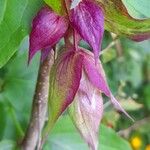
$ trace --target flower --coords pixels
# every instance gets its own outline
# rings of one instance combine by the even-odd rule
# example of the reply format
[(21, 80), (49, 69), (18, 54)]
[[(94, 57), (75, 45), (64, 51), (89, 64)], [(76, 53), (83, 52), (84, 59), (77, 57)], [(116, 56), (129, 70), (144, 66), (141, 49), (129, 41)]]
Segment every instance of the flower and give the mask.
[(142, 144), (142, 139), (138, 136), (136, 136), (131, 139), (131, 143), (132, 147), (136, 150), (139, 150), (141, 148)]
[[(51, 72), (49, 96), (49, 108), (50, 106), (49, 114), (50, 116), (49, 123), (52, 127), (56, 121), (63, 112), (69, 107), (69, 112), (74, 123), (80, 132), (82, 136), (92, 149), (92, 150), (96, 150), (98, 147), (98, 137), (99, 125), (102, 117), (103, 111), (103, 102), (101, 94), (103, 93), (110, 98), (113, 105), (119, 110), (125, 113), (129, 118), (129, 116), (124, 110), (114, 97), (111, 92), (106, 81), (106, 77), (99, 59), (96, 66), (95, 63), (94, 55), (90, 52), (84, 49), (78, 48), (76, 52), (72, 46), (72, 49), (67, 50), (63, 52), (56, 60)], [(70, 109), (69, 106), (70, 104)]]
[[(41, 9), (33, 21), (32, 30), (30, 36), (29, 62), (36, 52), (42, 49), (42, 53), (41, 58), (43, 60), (51, 50), (58, 42), (63, 36), (65, 40), (65, 48), (61, 49), (62, 52), (59, 52), (54, 64), (51, 70), (50, 75), (49, 100), (49, 118), (47, 126), (48, 130), (52, 128), (61, 114), (69, 107), (69, 113), (75, 125), (78, 129), (84, 139), (92, 150), (98, 150), (98, 138), (99, 126), (103, 113), (103, 106), (102, 93), (109, 97), (113, 105), (119, 110), (125, 113), (129, 117), (130, 117), (124, 110), (115, 98), (111, 92), (107, 83), (105, 75), (103, 68), (99, 59), (99, 54), (101, 46), (104, 30), (104, 17), (103, 13), (101, 9), (94, 1), (88, 0), (82, 0), (78, 1), (74, 0), (71, 5), (71, 9), (67, 16), (59, 16), (48, 7), (45, 7)], [(92, 47), (93, 53), (89, 51), (78, 46), (78, 44), (81, 39), (85, 41)], [(71, 36), (74, 38), (72, 43)], [(66, 18), (68, 17), (69, 21)]]
[(148, 144), (145, 149), (146, 150), (150, 150), (150, 144)]

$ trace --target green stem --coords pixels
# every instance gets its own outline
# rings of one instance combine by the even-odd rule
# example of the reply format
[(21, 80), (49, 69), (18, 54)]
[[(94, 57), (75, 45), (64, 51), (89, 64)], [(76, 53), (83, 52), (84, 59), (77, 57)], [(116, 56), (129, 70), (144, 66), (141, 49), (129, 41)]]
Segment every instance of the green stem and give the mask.
[(13, 108), (11, 107), (10, 109), (10, 113), (12, 117), (12, 119), (18, 132), (20, 137), (24, 137), (24, 132), (22, 128), (21, 127), (20, 123), (17, 118), (17, 117)]

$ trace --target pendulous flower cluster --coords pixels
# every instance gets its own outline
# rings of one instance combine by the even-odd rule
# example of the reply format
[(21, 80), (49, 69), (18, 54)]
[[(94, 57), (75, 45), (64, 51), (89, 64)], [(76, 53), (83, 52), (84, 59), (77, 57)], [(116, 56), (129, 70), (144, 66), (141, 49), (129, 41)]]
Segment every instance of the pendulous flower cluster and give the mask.
[[(53, 127), (53, 126), (59, 117), (68, 107), (69, 113), (75, 125), (84, 139), (92, 150), (98, 150), (98, 138), (99, 126), (103, 113), (103, 104), (102, 93), (109, 97), (112, 103), (118, 110), (123, 112), (129, 117), (130, 117), (124, 110), (115, 98), (111, 92), (107, 83), (104, 71), (100, 61), (99, 57), (104, 30), (104, 15), (101, 7), (97, 5), (95, 1), (91, 0), (74, 0), (66, 5), (67, 15), (65, 16), (60, 16), (47, 6), (43, 7), (38, 13), (36, 17), (34, 18), (32, 26), (32, 30), (30, 36), (29, 61), (30, 61), (37, 51), (41, 50), (41, 59), (42, 61), (46, 58), (50, 51), (54, 50), (57, 55), (50, 74), (49, 102), (49, 128)], [(55, 50), (56, 45), (63, 37), (65, 42), (63, 49), (62, 47), (59, 53)], [(92, 50), (92, 52), (79, 46), (79, 42), (83, 40), (89, 44)]]

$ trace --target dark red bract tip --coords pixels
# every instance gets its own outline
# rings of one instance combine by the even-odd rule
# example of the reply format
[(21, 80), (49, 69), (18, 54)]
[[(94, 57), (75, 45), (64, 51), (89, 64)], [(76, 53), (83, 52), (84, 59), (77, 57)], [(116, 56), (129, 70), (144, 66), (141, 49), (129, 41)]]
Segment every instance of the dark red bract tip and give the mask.
[(66, 31), (68, 28), (68, 23), (66, 19), (62, 16), (57, 15), (56, 13), (52, 11), (48, 6), (44, 7), (39, 11), (37, 15), (33, 20), (32, 25), (32, 29), (30, 34), (30, 38), (29, 43), (30, 41), (29, 52), (29, 63), (37, 51), (44, 49), (48, 49), (46, 48), (52, 47), (63, 37), (66, 32)]

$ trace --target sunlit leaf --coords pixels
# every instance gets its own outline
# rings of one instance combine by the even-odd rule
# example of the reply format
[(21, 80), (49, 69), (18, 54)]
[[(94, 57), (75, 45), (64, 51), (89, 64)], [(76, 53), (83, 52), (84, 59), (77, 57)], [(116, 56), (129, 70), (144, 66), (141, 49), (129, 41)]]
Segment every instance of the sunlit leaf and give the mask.
[(127, 10), (123, 4), (121, 0), (97, 0), (98, 4), (102, 7), (103, 7), (105, 15), (105, 28), (110, 31), (119, 35), (127, 36), (128, 37), (136, 41), (141, 41), (150, 38), (150, 19), (142, 20), (138, 20), (133, 18), (128, 14)]
[(39, 8), (40, 8), (42, 4), (42, 0), (26, 0), (20, 1), (16, 0), (2, 1), (4, 0), (0, 1), (0, 67), (1, 67), (7, 63), (7, 62), (18, 49), (19, 46), (23, 38), (27, 35), (28, 35), (30, 29), (31, 23), (33, 17), (36, 13)]

